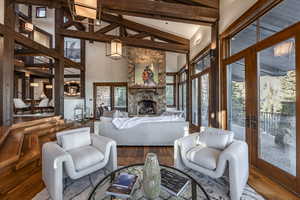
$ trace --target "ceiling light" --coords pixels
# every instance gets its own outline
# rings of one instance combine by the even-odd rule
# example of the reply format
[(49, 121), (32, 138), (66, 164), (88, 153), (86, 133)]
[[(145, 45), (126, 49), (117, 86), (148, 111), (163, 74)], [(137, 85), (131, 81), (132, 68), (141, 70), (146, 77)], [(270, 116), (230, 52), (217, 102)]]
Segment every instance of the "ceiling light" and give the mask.
[(77, 18), (75, 17), (83, 17), (91, 19), (94, 19), (95, 23), (92, 24), (94, 25), (98, 25), (100, 20), (101, 14), (101, 5), (100, 0), (69, 0), (69, 6), (73, 21), (79, 21), (75, 19)]
[(283, 43), (277, 45), (277, 46), (274, 47), (274, 56), (278, 57), (280, 56), (284, 56), (291, 53), (294, 45), (294, 42), (292, 41), (288, 41)]

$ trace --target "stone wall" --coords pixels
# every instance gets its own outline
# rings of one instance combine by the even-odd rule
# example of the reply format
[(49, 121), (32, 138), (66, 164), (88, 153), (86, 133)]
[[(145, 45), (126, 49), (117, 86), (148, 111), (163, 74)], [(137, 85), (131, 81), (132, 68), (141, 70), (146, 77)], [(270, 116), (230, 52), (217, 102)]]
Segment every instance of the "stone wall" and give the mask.
[[(166, 96), (165, 92), (166, 80), (166, 53), (162, 51), (158, 51), (154, 50), (138, 48), (128, 47), (127, 51), (128, 57), (128, 111), (130, 115), (137, 115), (137, 106), (139, 101), (144, 100), (154, 100), (157, 104), (157, 114), (160, 114), (166, 110)], [(138, 64), (147, 64), (150, 63), (156, 63), (158, 66), (158, 83), (156, 87), (147, 88), (136, 84), (135, 79), (135, 66)]]

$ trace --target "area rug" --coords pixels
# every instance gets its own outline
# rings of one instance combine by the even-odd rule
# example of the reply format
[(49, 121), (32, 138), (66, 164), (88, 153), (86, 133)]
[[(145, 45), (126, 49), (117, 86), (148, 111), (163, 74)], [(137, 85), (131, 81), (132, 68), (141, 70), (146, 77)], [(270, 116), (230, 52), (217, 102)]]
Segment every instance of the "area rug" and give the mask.
[[(81, 178), (77, 180), (66, 179), (65, 181), (64, 196), (64, 200), (87, 200), (94, 187), (102, 180), (108, 172), (103, 170), (100, 170), (92, 174)], [(212, 200), (230, 200), (230, 197), (228, 195), (229, 186), (227, 181), (223, 178), (217, 179), (213, 179), (198, 172), (190, 170), (185, 171), (194, 178), (197, 182), (201, 183), (202, 186), (208, 194)], [(252, 188), (248, 185), (246, 185), (241, 200), (264, 200), (264, 198), (260, 195)], [(49, 196), (48, 192), (45, 188), (32, 199), (35, 200), (53, 200)], [(197, 198), (199, 200), (205, 199), (199, 195)]]

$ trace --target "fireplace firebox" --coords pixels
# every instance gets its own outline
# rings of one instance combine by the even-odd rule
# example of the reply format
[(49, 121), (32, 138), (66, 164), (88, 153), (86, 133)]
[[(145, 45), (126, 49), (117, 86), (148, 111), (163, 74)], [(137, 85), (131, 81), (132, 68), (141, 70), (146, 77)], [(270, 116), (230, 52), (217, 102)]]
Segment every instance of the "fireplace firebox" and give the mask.
[(157, 103), (155, 101), (151, 100), (142, 100), (138, 102), (138, 114), (141, 115), (153, 115), (157, 114)]

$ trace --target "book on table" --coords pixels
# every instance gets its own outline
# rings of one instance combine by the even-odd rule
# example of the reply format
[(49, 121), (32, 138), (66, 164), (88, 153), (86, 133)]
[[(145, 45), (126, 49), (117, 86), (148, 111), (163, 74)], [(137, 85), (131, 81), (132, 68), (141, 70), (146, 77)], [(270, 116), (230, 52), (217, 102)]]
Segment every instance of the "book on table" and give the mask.
[(122, 198), (129, 198), (131, 194), (138, 177), (136, 175), (125, 173), (120, 173), (113, 181), (111, 185), (107, 190), (106, 194), (116, 196)]
[(169, 171), (165, 169), (161, 169), (161, 187), (171, 194), (175, 196), (179, 196), (181, 193), (187, 186), (189, 182), (189, 179), (179, 175), (173, 172)]

